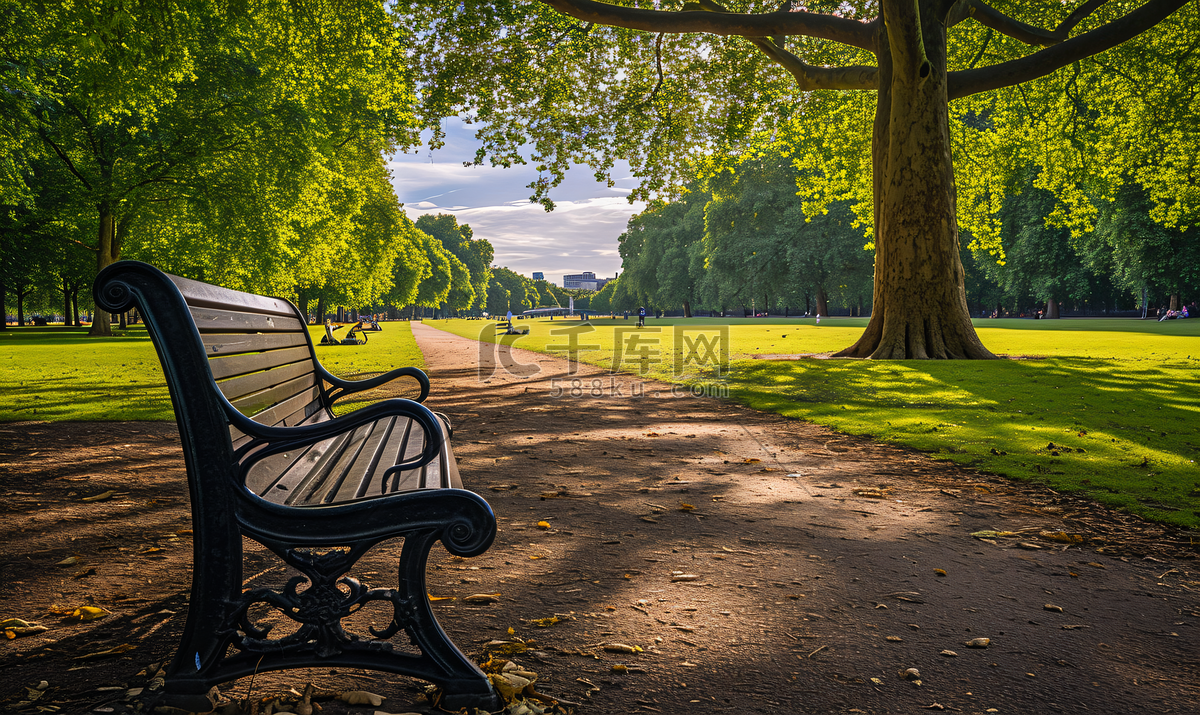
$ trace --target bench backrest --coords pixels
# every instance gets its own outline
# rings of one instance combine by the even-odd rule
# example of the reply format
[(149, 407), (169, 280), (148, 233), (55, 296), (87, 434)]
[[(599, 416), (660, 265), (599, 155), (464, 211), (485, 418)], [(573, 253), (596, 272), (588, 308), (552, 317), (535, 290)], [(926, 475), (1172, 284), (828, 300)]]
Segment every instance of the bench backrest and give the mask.
[[(304, 320), (295, 306), (285, 299), (261, 296), (223, 288), (175, 276), (168, 276), (183, 297), (202, 340), (211, 373), (220, 391), (238, 411), (257, 422), (270, 426), (292, 426), (331, 418), (314, 364), (313, 346)], [(237, 450), (244, 436), (231, 426), (232, 445)]]
[(97, 277), (95, 292), (98, 307), (117, 313), (138, 304), (154, 339), (173, 400), (182, 435), (197, 440), (196, 449), (221, 451), (225, 463), (248, 439), (230, 423), (213, 392), (213, 385), (240, 413), (262, 424), (291, 426), (331, 419), (324, 385), (319, 378), (307, 327), (297, 308), (287, 300), (241, 292), (166, 274), (147, 264), (129, 261), (111, 265)]

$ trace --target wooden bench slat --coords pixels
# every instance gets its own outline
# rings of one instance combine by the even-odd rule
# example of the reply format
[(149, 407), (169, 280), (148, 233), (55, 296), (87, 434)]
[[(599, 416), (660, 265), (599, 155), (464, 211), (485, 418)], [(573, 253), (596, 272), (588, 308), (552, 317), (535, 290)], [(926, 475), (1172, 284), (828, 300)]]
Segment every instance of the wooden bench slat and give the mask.
[(252, 333), (235, 333), (229, 334), (205, 333), (200, 336), (208, 356), (254, 352), (298, 346), (308, 346), (308, 341), (304, 333), (297, 332), (288, 334), (270, 333), (266, 334)]
[(201, 307), (191, 308), (192, 317), (199, 332), (275, 332), (296, 331), (307, 328), (296, 317), (239, 312)]
[(309, 449), (309, 454), (297, 462), (298, 467), (312, 466), (292, 489), (291, 493), (284, 502), (287, 506), (303, 506), (312, 503), (313, 496), (318, 493), (337, 463), (360, 435), (361, 428), (336, 436), (322, 447), (319, 445)]
[(302, 393), (307, 391), (307, 388), (315, 386), (315, 375), (310, 372), (298, 378), (271, 388), (231, 401), (234, 407), (246, 415), (254, 415)]
[(222, 309), (231, 309), (241, 312), (248, 311), (281, 315), (294, 316), (296, 311), (293, 305), (285, 299), (242, 292), (176, 276), (170, 276), (170, 280), (175, 284), (189, 306), (211, 307)]
[[(223, 394), (232, 402), (249, 395), (282, 385), (306, 375), (314, 375), (312, 361), (305, 361), (292, 363), (269, 370), (249, 374), (219, 382), (218, 387)], [(297, 390), (287, 396), (296, 394)]]
[(380, 434), (387, 431), (392, 419), (383, 419), (359, 428), (335, 464), (333, 464), (323, 482), (305, 502), (310, 505), (331, 503), (337, 500), (338, 493), (344, 488), (349, 488), (351, 493), (355, 492), (364, 480), (369, 480), (372, 475), (368, 467)]
[(381, 456), (387, 445), (398, 422), (411, 422), (407, 419), (392, 417), (376, 422), (370, 435), (361, 448), (358, 456), (337, 488), (327, 492), (326, 503), (340, 502), (362, 497), (371, 492), (371, 485), (381, 479), (382, 470), (378, 469)]
[(278, 350), (274, 350), (260, 353), (252, 353), (209, 359), (209, 366), (214, 378), (218, 380), (270, 369), (284, 365), (305, 360), (311, 364), (312, 358), (306, 345)]

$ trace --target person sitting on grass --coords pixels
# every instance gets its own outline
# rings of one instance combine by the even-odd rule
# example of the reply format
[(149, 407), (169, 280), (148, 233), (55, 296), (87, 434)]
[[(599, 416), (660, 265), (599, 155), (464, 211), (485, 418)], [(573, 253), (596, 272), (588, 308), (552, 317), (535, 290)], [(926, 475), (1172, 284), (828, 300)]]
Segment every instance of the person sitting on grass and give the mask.
[(1176, 319), (1180, 317), (1179, 311), (1168, 310), (1160, 317), (1158, 322), (1162, 322), (1164, 320), (1172, 320)]

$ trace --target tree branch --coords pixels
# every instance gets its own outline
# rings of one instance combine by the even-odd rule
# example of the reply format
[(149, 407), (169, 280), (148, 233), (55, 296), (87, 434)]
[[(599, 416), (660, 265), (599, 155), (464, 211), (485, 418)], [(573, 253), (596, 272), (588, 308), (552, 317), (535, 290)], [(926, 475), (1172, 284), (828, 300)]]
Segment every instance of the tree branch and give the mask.
[(874, 52), (873, 23), (864, 23), (856, 20), (809, 12), (778, 12), (758, 14), (718, 13), (699, 11), (672, 12), (621, 7), (591, 0), (541, 0), (542, 3), (562, 13), (583, 21), (623, 28), (675, 34), (700, 33), (728, 36), (765, 37), (772, 35), (802, 35), (829, 40)]
[(965, 11), (964, 15), (973, 18), (985, 26), (1030, 45), (1047, 46), (1061, 43), (1067, 39), (1071, 30), (1081, 21), (1109, 0), (1090, 0), (1075, 10), (1053, 30), (1047, 30), (1018, 21), (990, 7), (981, 0), (964, 0), (961, 5)]
[[(1137, 9), (1092, 31), (1018, 59), (978, 69), (949, 72), (948, 94), (950, 99), (960, 98), (981, 92), (1026, 82), (1049, 74), (1071, 63), (1105, 51), (1137, 36), (1153, 27), (1191, 0), (1151, 0)], [(1085, 6), (1094, 4), (1100, 0), (1093, 0)], [(1070, 22), (1070, 18), (1062, 24)]]
[(77, 169), (72, 161), (58, 145), (50, 138), (48, 133), (43, 128), (39, 127), (38, 132), (41, 139), (53, 149), (55, 153), (65, 165), (66, 167), (89, 191), (94, 189), (88, 181)]
[(823, 67), (808, 65), (795, 55), (778, 47), (769, 38), (749, 37), (747, 39), (766, 55), (790, 73), (796, 79), (801, 91), (808, 91), (822, 89), (849, 90), (874, 90), (878, 88), (878, 68), (858, 65), (845, 67)]

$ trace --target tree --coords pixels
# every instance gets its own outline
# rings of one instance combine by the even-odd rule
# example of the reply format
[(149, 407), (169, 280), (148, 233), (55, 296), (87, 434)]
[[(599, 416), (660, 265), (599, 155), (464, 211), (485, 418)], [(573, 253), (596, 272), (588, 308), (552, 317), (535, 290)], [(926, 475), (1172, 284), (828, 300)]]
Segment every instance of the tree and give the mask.
[(692, 260), (693, 247), (702, 243), (705, 235), (705, 209), (712, 195), (697, 185), (692, 187), (677, 201), (668, 203), (658, 202), (630, 219), (626, 231), (618, 238), (626, 289), (640, 296), (642, 302), (666, 309), (682, 307), (685, 317), (692, 317), (692, 304), (696, 299), (696, 275)]
[(418, 287), (417, 294), (413, 302), (414, 306), (437, 308), (447, 301), (451, 291), (453, 278), (452, 263), (454, 256), (442, 246), (441, 242), (427, 235), (422, 234), (422, 244), (425, 251), (425, 259), (431, 270), (430, 274), (421, 281)]
[[(455, 216), (451, 214), (421, 215), (415, 222), (417, 228), (440, 241), (469, 271), (472, 294), (481, 306), (486, 302), (486, 294), (491, 275), (490, 266), (494, 256), (493, 246), (485, 239), (473, 239), (473, 232), (468, 224), (459, 225)], [(475, 306), (473, 304), (459, 309), (467, 310)]]
[(1134, 182), (1121, 187), (1116, 200), (1103, 209), (1096, 231), (1083, 237), (1081, 245), (1095, 267), (1111, 269), (1117, 284), (1137, 295), (1145, 289), (1167, 299), (1169, 309), (1179, 310), (1182, 295), (1200, 291), (1200, 246), (1196, 227), (1186, 231), (1157, 224), (1151, 217), (1153, 206), (1146, 189)]
[[(251, 238), (287, 238), (289, 226), (277, 230), (272, 214), (313, 207), (312, 181), (328, 189), (323, 172), (337, 173), (327, 162), (346, 147), (371, 146), (376, 154), (396, 141), (413, 142), (406, 110), (412, 91), (395, 59), (399, 48), (383, 7), (365, 0), (326, 7), (319, 0), (303, 6), (276, 3), (227, 6), (194, 0), (134, 1), (112, 5), (89, 3), (39, 3), (14, 0), (5, 8), (33, 40), (6, 44), (4, 120), (15, 122), (75, 179), (75, 191), (94, 213), (97, 234), (87, 245), (96, 254), (98, 270), (122, 257), (140, 220), (173, 212), (200, 226), (235, 204), (275, 208), (257, 227), (244, 211), (241, 222), (259, 230), (238, 237), (246, 248), (253, 245)], [(275, 245), (258, 253), (267, 259), (287, 254), (291, 246)], [(92, 334), (108, 333), (106, 314), (92, 324)], [(223, 224), (238, 224), (225, 215)]]
[[(499, 285), (508, 293), (503, 310), (497, 311), (492, 309), (498, 305), (493, 302), (492, 290), (489, 288), (488, 302), (489, 312), (503, 314), (510, 310), (515, 313), (534, 308), (538, 303), (538, 293), (533, 280), (505, 268), (492, 268), (492, 275), (494, 283)], [(500, 299), (497, 291), (497, 301)]]
[[(748, 143), (820, 114), (820, 104), (842, 108), (857, 101), (833, 98), (825, 90), (875, 92), (870, 154), (871, 184), (863, 212), (872, 220), (876, 253), (872, 318), (862, 337), (840, 355), (881, 358), (992, 358), (969, 321), (960, 251), (950, 101), (1033, 81), (1138, 37), (1187, 4), (1189, 0), (1150, 0), (1129, 11), (1129, 4), (1087, 0), (1073, 9), (1056, 0), (989, 5), (980, 0), (817, 0), (801, 11), (754, 2), (738, 4), (748, 14), (729, 12), (711, 0), (684, 4), (682, 12), (660, 10), (657, 3), (610, 4), (588, 0), (543, 0), (543, 8), (502, 1), (488, 5), (399, 3), (420, 54), (419, 81), (428, 86), (424, 110), (427, 119), (470, 110), (482, 125), (479, 159), (505, 165), (522, 160), (520, 146), (530, 144), (543, 175), (532, 187), (540, 201), (570, 161), (588, 161), (603, 174), (616, 154), (629, 159), (647, 192), (699, 161), (698, 152), (736, 154)], [(752, 60), (723, 37), (739, 37), (762, 53)], [(764, 58), (792, 76), (790, 88), (761, 64)], [(477, 78), (485, 60), (500, 68), (499, 79)], [(821, 179), (834, 189), (845, 179), (828, 170)], [(837, 119), (854, 118), (852, 106)]]

